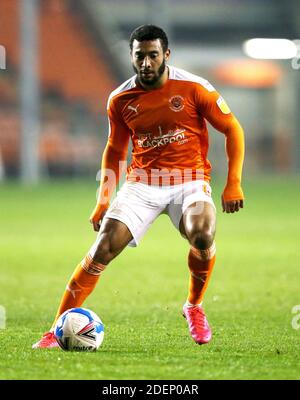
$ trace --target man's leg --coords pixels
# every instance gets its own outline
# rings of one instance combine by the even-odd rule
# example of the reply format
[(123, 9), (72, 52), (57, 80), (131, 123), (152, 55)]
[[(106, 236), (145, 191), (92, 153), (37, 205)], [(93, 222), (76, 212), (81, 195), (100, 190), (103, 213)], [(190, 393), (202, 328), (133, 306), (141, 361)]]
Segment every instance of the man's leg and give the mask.
[(191, 334), (194, 340), (198, 343), (206, 343), (210, 341), (211, 337), (211, 331), (209, 327), (203, 310), (201, 305), (215, 262), (215, 245), (214, 238), (215, 234), (216, 216), (215, 208), (209, 202), (197, 202), (188, 207), (182, 217), (180, 224), (180, 231), (188, 240), (191, 246), (188, 257), (188, 264), (190, 272), (189, 291), (187, 301), (184, 307), (184, 316), (188, 319)]
[(132, 239), (132, 235), (125, 224), (117, 220), (108, 218), (103, 221), (99, 235), (96, 242), (92, 247), (86, 256), (76, 268), (71, 278), (68, 283), (52, 327), (54, 326), (59, 316), (67, 309), (75, 307), (80, 307), (88, 296), (93, 290), (97, 283), (102, 272), (113, 258), (114, 259), (127, 245)]
[(56, 347), (56, 342), (52, 331), (57, 320), (62, 313), (68, 309), (81, 306), (85, 300), (95, 287), (103, 270), (104, 270), (111, 260), (115, 258), (127, 245), (132, 239), (132, 235), (125, 224), (115, 219), (106, 218), (103, 222), (97, 240), (87, 255), (76, 268), (67, 285), (50, 332), (47, 332), (42, 339), (33, 346), (33, 348), (46, 347)]
[(190, 276), (190, 280), (188, 300), (191, 304), (196, 305), (201, 303), (215, 262), (215, 245), (214, 241), (216, 220), (216, 214), (215, 209), (209, 202), (197, 202), (199, 203), (194, 203), (186, 209), (181, 221), (180, 228), (181, 232), (186, 236), (191, 246), (188, 258), (188, 263), (191, 275)]

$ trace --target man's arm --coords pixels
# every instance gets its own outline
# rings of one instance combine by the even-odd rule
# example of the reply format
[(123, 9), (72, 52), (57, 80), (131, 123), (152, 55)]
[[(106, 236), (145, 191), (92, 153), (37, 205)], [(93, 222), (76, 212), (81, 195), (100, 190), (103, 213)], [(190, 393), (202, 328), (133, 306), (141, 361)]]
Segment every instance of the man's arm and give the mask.
[(244, 202), (244, 195), (241, 187), (243, 160), (244, 162), (244, 133), (242, 128), (238, 121), (232, 113), (223, 99), (218, 92), (214, 91), (209, 92), (203, 88), (200, 96), (199, 97), (201, 114), (210, 122), (213, 127), (225, 135), (225, 146), (228, 162), (228, 169), (227, 182), (222, 195), (222, 202), (223, 212), (232, 213), (239, 211), (240, 208), (243, 208)]
[(223, 132), (225, 136), (225, 145), (228, 161), (228, 170), (227, 183), (222, 195), (222, 202), (223, 212), (231, 213), (239, 211), (240, 208), (243, 208), (244, 195), (241, 187), (242, 171), (244, 156), (244, 136), (243, 129), (235, 117), (232, 121), (226, 124), (226, 130)]
[(92, 224), (95, 231), (99, 231), (101, 221), (105, 214), (109, 206), (110, 199), (112, 195), (119, 180), (121, 172), (120, 169), (121, 162), (126, 160), (127, 150), (127, 147), (125, 152), (119, 152), (108, 142), (102, 156), (101, 173), (100, 182), (98, 196), (96, 205), (90, 217), (90, 221)]
[(128, 128), (114, 108), (114, 104), (110, 104), (108, 111), (109, 125), (110, 130), (108, 139), (102, 158), (100, 183), (96, 205), (90, 217), (90, 221), (95, 231), (99, 231), (102, 220), (108, 208), (111, 197), (119, 181), (121, 173), (123, 172), (122, 166), (122, 162), (126, 161), (128, 148), (129, 138), (130, 137)]

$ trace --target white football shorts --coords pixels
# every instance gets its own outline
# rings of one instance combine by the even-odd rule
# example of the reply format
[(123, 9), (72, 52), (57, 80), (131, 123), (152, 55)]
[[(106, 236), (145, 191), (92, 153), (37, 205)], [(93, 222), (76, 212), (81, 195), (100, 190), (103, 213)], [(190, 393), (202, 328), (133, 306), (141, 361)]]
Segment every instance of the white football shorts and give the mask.
[[(106, 213), (104, 218), (110, 218), (118, 220), (124, 223), (130, 231), (134, 239), (127, 246), (136, 247), (146, 232), (157, 217), (162, 214), (167, 214), (170, 218), (175, 227), (179, 230), (179, 225), (182, 215), (189, 206), (195, 202), (208, 202), (215, 208), (211, 195), (211, 187), (205, 180), (197, 180), (185, 183), (168, 186), (159, 186), (149, 185), (138, 182), (125, 182), (117, 194)], [(193, 208), (195, 214), (201, 214), (202, 209), (201, 205)]]

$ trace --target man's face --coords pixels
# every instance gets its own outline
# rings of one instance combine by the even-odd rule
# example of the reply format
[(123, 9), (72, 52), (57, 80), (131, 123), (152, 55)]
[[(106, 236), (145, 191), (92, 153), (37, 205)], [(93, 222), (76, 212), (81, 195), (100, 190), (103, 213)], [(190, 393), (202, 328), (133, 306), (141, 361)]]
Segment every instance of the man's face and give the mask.
[(165, 70), (165, 63), (169, 57), (170, 52), (168, 49), (164, 54), (160, 39), (155, 40), (138, 42), (137, 40), (134, 40), (132, 46), (131, 58), (134, 71), (135, 71), (141, 84), (148, 87), (155, 87), (159, 81)]

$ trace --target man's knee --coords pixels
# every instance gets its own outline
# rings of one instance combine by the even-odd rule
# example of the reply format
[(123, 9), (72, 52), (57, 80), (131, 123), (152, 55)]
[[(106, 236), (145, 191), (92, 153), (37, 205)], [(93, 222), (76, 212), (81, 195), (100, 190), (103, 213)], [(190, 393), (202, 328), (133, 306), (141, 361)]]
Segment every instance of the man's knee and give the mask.
[[(188, 240), (191, 245), (195, 248), (200, 250), (204, 250), (208, 249), (213, 245), (214, 241), (215, 234), (216, 216), (215, 208), (210, 204), (206, 202), (202, 202), (198, 203), (197, 202), (188, 207), (183, 216), (182, 221), (182, 225), (184, 229), (181, 231)], [(201, 213), (195, 213), (195, 206), (198, 210), (201, 206)]]
[(106, 265), (110, 263), (127, 245), (132, 239), (132, 234), (124, 223), (113, 219), (108, 218), (103, 224), (97, 239), (95, 243), (92, 247), (90, 251), (91, 256), (95, 262), (101, 263)]
[(191, 245), (195, 248), (200, 250), (207, 249), (211, 247), (214, 241), (215, 234), (215, 230), (213, 227), (209, 226), (195, 226), (188, 234), (188, 238)]
[(101, 264), (108, 265), (116, 256), (118, 254), (116, 250), (114, 250), (113, 246), (110, 239), (109, 235), (104, 233), (104, 234), (100, 235), (96, 243), (91, 250), (90, 253), (94, 261)]

